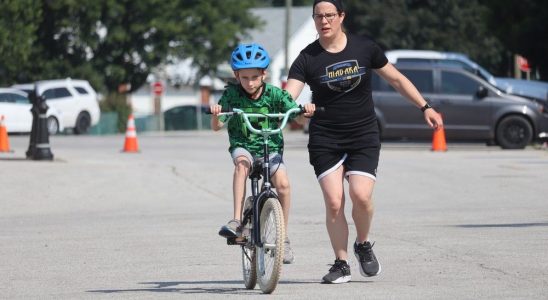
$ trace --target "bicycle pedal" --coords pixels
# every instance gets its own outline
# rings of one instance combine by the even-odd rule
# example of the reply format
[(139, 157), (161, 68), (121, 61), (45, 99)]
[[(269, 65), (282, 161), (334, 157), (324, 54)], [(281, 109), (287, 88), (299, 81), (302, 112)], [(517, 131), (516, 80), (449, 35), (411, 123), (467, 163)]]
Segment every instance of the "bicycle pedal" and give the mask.
[(246, 243), (247, 241), (247, 239), (243, 237), (231, 237), (227, 238), (227, 245), (242, 245)]

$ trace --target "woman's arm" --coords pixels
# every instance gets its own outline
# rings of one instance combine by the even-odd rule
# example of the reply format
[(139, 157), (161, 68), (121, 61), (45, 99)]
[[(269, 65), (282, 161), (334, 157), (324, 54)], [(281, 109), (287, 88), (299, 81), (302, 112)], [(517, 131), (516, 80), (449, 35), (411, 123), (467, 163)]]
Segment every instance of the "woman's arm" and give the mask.
[[(296, 100), (302, 91), (305, 85), (305, 83), (301, 81), (294, 79), (289, 79), (284, 89), (289, 92), (289, 93), (292, 97), (292, 98)], [(305, 120), (303, 117), (311, 117), (314, 115), (315, 105), (311, 103), (308, 103), (304, 105), (305, 111), (306, 111), (301, 117), (297, 118), (297, 122), (300, 124), (304, 124)]]
[[(391, 64), (387, 63), (385, 66), (374, 71), (385, 80), (403, 96), (419, 108), (424, 107), (427, 103), (415, 86), (401, 73)], [(436, 128), (439, 126), (443, 126), (443, 122), (441, 116), (432, 108), (424, 110), (424, 114), (425, 120), (430, 127)]]
[(288, 79), (287, 83), (284, 89), (287, 90), (292, 97), (293, 99), (297, 99), (304, 87), (305, 83), (295, 79)]

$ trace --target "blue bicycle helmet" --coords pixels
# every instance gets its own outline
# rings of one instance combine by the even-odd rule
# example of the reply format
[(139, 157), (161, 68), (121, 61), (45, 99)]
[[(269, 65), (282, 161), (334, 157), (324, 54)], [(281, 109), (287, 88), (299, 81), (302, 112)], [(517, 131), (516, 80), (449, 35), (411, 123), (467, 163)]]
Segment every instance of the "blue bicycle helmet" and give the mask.
[(269, 66), (270, 60), (269, 56), (267, 52), (263, 47), (256, 43), (252, 43), (250, 44), (241, 44), (236, 47), (232, 53), (231, 58), (231, 66), (234, 71), (242, 69), (257, 68), (261, 69), (265, 69)]

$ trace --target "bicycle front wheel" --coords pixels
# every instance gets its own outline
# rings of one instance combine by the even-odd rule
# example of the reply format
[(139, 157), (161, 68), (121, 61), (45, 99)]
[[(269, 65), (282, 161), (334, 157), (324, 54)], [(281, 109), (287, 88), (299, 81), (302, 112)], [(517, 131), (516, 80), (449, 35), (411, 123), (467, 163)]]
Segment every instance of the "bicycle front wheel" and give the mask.
[(260, 234), (262, 243), (262, 247), (256, 247), (257, 273), (258, 282), (263, 293), (272, 293), (276, 287), (280, 276), (283, 262), (284, 242), (285, 233), (283, 213), (281, 206), (278, 200), (274, 198), (268, 198), (265, 202), (260, 214)]
[[(254, 289), (257, 281), (256, 266), (256, 252), (251, 237), (253, 228), (252, 227), (252, 222), (248, 222), (242, 230), (242, 238), (246, 238), (246, 243), (241, 246), (242, 250), (242, 264), (244, 284), (247, 289)], [(252, 196), (245, 199), (243, 207), (241, 216), (241, 220), (243, 220), (244, 212), (247, 210), (252, 208)]]

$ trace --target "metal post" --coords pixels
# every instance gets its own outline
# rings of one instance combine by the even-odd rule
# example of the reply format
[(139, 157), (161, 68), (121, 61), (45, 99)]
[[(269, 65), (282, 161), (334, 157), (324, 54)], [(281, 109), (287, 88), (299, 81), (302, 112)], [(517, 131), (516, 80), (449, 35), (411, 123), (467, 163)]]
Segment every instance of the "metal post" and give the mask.
[(49, 133), (47, 123), (47, 111), (49, 107), (47, 106), (45, 98), (38, 94), (37, 85), (35, 85), (35, 89), (29, 95), (31, 101), (33, 105), (31, 109), (33, 116), (32, 129), (29, 147), (26, 153), (27, 158), (35, 160), (53, 160), (53, 155), (50, 149), (49, 140)]
[(291, 14), (292, 0), (286, 0), (285, 21), (284, 45), (284, 68), (282, 76), (286, 77), (289, 69), (289, 56), (290, 38), (291, 18)]

